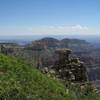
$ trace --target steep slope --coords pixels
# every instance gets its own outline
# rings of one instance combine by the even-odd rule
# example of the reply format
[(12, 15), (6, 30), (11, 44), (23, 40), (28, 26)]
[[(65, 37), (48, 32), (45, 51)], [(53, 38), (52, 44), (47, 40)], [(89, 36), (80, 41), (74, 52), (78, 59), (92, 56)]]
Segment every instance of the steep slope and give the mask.
[[(0, 100), (74, 100), (78, 100), (79, 97), (79, 100), (100, 100), (100, 98), (94, 94), (90, 95), (91, 94), (84, 96), (86, 95), (80, 96), (82, 95), (78, 95), (78, 88), (74, 87), (76, 88), (75, 91), (71, 90), (67, 91), (66, 90), (65, 86), (63, 85), (59, 82), (55, 80), (51, 79), (46, 76), (42, 74), (36, 69), (32, 68), (32, 66), (23, 61), (24, 60), (14, 58), (14, 57), (7, 56), (0, 54)], [(76, 91), (77, 89), (77, 93)]]
[(38, 71), (27, 64), (21, 60), (20, 59), (16, 59), (13, 57), (3, 56), (5, 55), (0, 54), (0, 100), (32, 100), (53, 100), (59, 98), (61, 99), (59, 100), (64, 100), (66, 98), (65, 89), (63, 85), (56, 81), (49, 79)]

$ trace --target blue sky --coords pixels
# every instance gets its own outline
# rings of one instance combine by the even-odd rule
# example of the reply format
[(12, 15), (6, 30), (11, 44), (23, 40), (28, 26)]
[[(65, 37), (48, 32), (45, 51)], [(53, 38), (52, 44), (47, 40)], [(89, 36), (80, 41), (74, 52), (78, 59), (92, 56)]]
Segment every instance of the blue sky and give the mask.
[(90, 35), (95, 34), (99, 35), (100, 31), (100, 0), (0, 0), (0, 35), (25, 35), (44, 34), (68, 34), (66, 35), (73, 34), (81, 34), (83, 35), (92, 34)]

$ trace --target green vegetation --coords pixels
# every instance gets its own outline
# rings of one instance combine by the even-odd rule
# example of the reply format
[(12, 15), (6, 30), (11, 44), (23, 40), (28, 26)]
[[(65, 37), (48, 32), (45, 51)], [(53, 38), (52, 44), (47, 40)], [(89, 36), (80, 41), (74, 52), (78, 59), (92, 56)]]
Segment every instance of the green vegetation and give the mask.
[(73, 86), (69, 85), (67, 90), (64, 85), (58, 81), (51, 78), (49, 78), (41, 73), (41, 72), (34, 68), (30, 65), (28, 64), (24, 61), (20, 59), (14, 57), (8, 56), (6, 56), (2, 54), (0, 54), (0, 100), (100, 100), (100, 97), (90, 92), (91, 93), (85, 94), (86, 93), (81, 94), (80, 90), (77, 84), (77, 86), (71, 85)]

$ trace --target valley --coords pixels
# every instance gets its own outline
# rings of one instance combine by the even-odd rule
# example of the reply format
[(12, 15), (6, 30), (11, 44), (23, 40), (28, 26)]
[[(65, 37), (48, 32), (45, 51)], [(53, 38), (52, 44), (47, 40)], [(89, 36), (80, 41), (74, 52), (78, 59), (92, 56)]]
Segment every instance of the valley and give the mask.
[[(57, 54), (56, 56), (55, 51), (56, 49), (65, 48), (71, 49), (72, 51), (71, 57), (79, 58), (84, 64), (87, 70), (88, 74), (88, 80), (96, 82), (98, 80), (100, 80), (100, 62), (100, 53), (99, 48), (96, 48), (95, 46), (88, 42), (84, 40), (76, 39), (69, 39), (67, 38), (60, 40), (54, 38), (46, 37), (48, 38), (43, 38), (39, 40), (35, 40), (29, 43), (24, 45), (20, 45), (16, 43), (0, 43), (0, 49), (1, 53), (3, 53), (7, 55), (11, 55), (23, 58), (24, 59), (28, 60), (29, 63), (34, 64), (40, 69), (43, 67), (47, 67), (52, 68), (54, 65), (57, 59)], [(99, 88), (99, 83), (97, 87)]]

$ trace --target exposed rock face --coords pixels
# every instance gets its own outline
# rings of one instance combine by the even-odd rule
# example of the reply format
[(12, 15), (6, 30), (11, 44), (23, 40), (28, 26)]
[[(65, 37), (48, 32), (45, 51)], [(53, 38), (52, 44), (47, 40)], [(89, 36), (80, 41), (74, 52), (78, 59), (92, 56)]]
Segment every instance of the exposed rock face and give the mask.
[(65, 80), (77, 82), (82, 82), (87, 81), (87, 76), (86, 69), (82, 62), (79, 62), (81, 61), (77, 58), (74, 58), (70, 57), (71, 51), (70, 49), (58, 49), (60, 50), (56, 50), (56, 52), (59, 56), (57, 62), (54, 66), (53, 68), (57, 74), (57, 77), (62, 79)]
[[(36, 66), (37, 65), (41, 67), (49, 67), (47, 66), (51, 67), (55, 64), (55, 60), (56, 62), (58, 57), (57, 54), (55, 52), (56, 49), (63, 48), (68, 48), (72, 50), (73, 51), (71, 55), (73, 57), (77, 57), (82, 61), (84, 62), (86, 67), (87, 67), (89, 74), (90, 81), (91, 80), (95, 80), (93, 79), (97, 80), (100, 75), (100, 66), (99, 68), (100, 62), (100, 50), (95, 48), (89, 43), (83, 40), (75, 39), (67, 39), (59, 40), (52, 38), (44, 38), (40, 40), (34, 41), (30, 44), (26, 45), (23, 47), (16, 44), (12, 44), (12, 43), (10, 44), (6, 43), (8, 44), (3, 43), (3, 44), (0, 45), (1, 47), (2, 49), (2, 46), (1, 45), (3, 45), (3, 49), (2, 50), (0, 49), (4, 53), (9, 54), (13, 54), (11, 55), (22, 57), (29, 60), (29, 62), (33, 64), (33, 60), (37, 61), (36, 62)], [(95, 74), (96, 71), (99, 74)], [(95, 75), (95, 78), (90, 78), (93, 77), (94, 77)]]
[[(53, 52), (58, 48), (68, 48), (72, 50), (73, 52), (73, 54), (71, 55), (77, 56), (83, 61), (87, 64), (87, 63), (89, 64), (93, 63), (92, 64), (96, 62), (94, 62), (94, 58), (95, 54), (93, 54), (94, 52), (94, 47), (90, 44), (87, 42), (83, 40), (73, 39), (67, 39), (59, 40), (51, 38), (43, 38), (43, 39), (35, 41), (33, 41), (33, 43), (29, 45), (26, 46), (26, 49), (29, 49), (34, 51), (37, 47), (38, 49), (41, 48), (42, 54), (41, 52), (41, 56), (45, 56), (43, 57), (42, 57), (44, 60), (46, 54), (46, 58), (47, 56), (50, 61), (49, 56), (51, 57), (52, 55), (54, 58), (55, 53)], [(46, 62), (47, 57), (45, 60)], [(88, 57), (88, 62), (87, 60)], [(54, 59), (53, 57), (52, 59)]]
[[(48, 67), (46, 66), (52, 67), (57, 59), (58, 56), (55, 54), (55, 50), (58, 48), (68, 48), (72, 50), (73, 51), (71, 55), (72, 56), (77, 57), (82, 61), (83, 61), (85, 65), (87, 68), (88, 73), (89, 77), (89, 80), (95, 81), (100, 79), (97, 77), (100, 76), (100, 66), (99, 68), (100, 63), (100, 51), (94, 47), (94, 46), (87, 42), (83, 40), (73, 39), (68, 39), (58, 40), (51, 38), (45, 38), (43, 39), (42, 39), (38, 41), (33, 42), (30, 47), (33, 47), (33, 49), (35, 44), (36, 46), (36, 43), (40, 42), (42, 47), (43, 47), (42, 52), (41, 50), (40, 55), (43, 66), (44, 66)], [(98, 72), (97, 74), (95, 73)], [(96, 68), (97, 66), (98, 68)]]
[(98, 62), (99, 64), (99, 59), (94, 59), (98, 56), (95, 55), (97, 55), (94, 51), (94, 47), (90, 44), (83, 40), (73, 39), (67, 39), (59, 40), (52, 38), (44, 38), (40, 40), (34, 41), (30, 44), (27, 45), (23, 47), (13, 43), (4, 43), (0, 45), (1, 47), (1, 52), (8, 54), (12, 54), (20, 56), (23, 56), (24, 58), (28, 58), (27, 57), (31, 59), (32, 60), (33, 58), (37, 60), (38, 58), (42, 58), (40, 59), (43, 63), (43, 65), (49, 66), (53, 64), (57, 57), (56, 58), (55, 50), (59, 48), (68, 48), (72, 50), (73, 51), (72, 56), (76, 56), (78, 57), (87, 64), (90, 65), (92, 65)]
[(17, 52), (25, 48), (17, 44), (13, 43), (0, 43), (0, 52), (7, 55), (8, 54), (9, 55), (10, 54), (14, 55), (12, 54), (17, 54)]
[(27, 50), (28, 48), (32, 49), (35, 49), (37, 47), (38, 48), (42, 47), (42, 49), (48, 49), (52, 48), (59, 47), (59, 40), (52, 38), (42, 38), (44, 39), (34, 41), (30, 44), (26, 46)]

